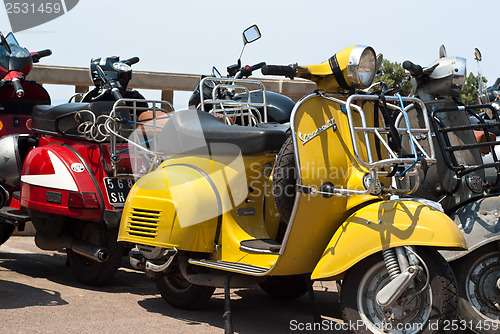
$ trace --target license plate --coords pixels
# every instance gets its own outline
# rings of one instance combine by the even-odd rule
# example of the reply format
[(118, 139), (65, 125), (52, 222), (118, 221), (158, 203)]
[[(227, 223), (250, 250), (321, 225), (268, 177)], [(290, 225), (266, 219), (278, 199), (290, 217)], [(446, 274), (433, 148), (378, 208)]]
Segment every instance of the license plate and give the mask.
[(123, 207), (127, 196), (134, 183), (134, 179), (128, 178), (115, 178), (105, 177), (104, 182), (109, 202), (112, 206), (117, 207)]

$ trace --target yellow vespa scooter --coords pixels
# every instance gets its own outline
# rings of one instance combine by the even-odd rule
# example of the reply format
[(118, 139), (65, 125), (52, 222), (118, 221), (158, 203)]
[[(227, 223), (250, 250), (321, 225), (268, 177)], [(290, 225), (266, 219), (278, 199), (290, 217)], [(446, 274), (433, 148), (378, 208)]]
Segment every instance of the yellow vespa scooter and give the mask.
[[(461, 232), (434, 201), (399, 199), (398, 195), (410, 193), (416, 189), (396, 187), (395, 178), (416, 178), (412, 184), (417, 184), (422, 169), (435, 162), (432, 141), (423, 146), (421, 138), (432, 138), (424, 104), (419, 99), (352, 93), (372, 85), (378, 61), (372, 47), (357, 45), (341, 51), (322, 64), (311, 66), (265, 66), (262, 73), (309, 79), (317, 84), (318, 90), (302, 98), (294, 107), (289, 128), (265, 123), (252, 127), (226, 125), (207, 113), (192, 110), (176, 112), (162, 130), (159, 141), (164, 160), (159, 168), (138, 180), (130, 192), (123, 211), (118, 241), (135, 244), (139, 250), (131, 253), (131, 263), (154, 279), (163, 298), (174, 307), (189, 309), (201, 307), (209, 300), (216, 287), (226, 287), (226, 330), (230, 332), (229, 288), (257, 283), (273, 297), (296, 298), (311, 289), (310, 280), (342, 280), (341, 297), (343, 319), (356, 333), (375, 332), (431, 333), (443, 329), (454, 318), (457, 300), (454, 276), (437, 249), (462, 250), (467, 248)], [(425, 123), (411, 129), (405, 109), (419, 105)], [(401, 146), (410, 147), (410, 152), (402, 150)], [(394, 124), (407, 124), (397, 129)]]

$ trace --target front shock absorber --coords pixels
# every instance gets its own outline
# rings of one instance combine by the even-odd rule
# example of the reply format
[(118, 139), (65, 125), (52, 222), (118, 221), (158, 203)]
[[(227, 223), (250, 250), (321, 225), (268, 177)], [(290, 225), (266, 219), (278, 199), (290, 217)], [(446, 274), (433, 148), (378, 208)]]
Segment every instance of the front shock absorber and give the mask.
[(382, 251), (384, 260), (391, 280), (395, 279), (401, 272), (398, 262), (395, 250), (391, 248)]

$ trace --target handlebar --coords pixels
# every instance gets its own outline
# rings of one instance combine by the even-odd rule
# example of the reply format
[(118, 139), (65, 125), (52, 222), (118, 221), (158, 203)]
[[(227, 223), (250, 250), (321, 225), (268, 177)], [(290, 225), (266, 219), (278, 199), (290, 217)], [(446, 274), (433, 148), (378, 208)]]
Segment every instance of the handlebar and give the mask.
[(20, 98), (22, 98), (24, 95), (24, 88), (23, 90), (20, 80), (17, 78), (15, 78), (11, 80), (14, 91), (15, 89), (16, 95)]
[(37, 52), (33, 52), (30, 54), (33, 62), (36, 63), (38, 63), (41, 57), (42, 58), (48, 56), (49, 56), (53, 53), (52, 52), (50, 49), (46, 49)]
[(267, 64), (265, 62), (261, 62), (252, 66), (248, 66), (250, 67), (248, 68), (250, 71), (254, 71), (261, 68)]
[(282, 65), (264, 65), (261, 70), (262, 74), (265, 75), (270, 75), (283, 76), (287, 77), (292, 78), (296, 76), (296, 71), (294, 67), (289, 65), (284, 66)]
[(123, 97), (118, 88), (112, 88), (111, 91), (112, 96), (118, 101), (119, 100), (123, 98)]
[(240, 69), (240, 75), (239, 73), (238, 77), (249, 77), (252, 73), (254, 71), (261, 68), (267, 64), (265, 62), (261, 62), (251, 66), (246, 65)]
[(126, 60), (122, 61), (122, 63), (124, 63), (130, 66), (131, 65), (138, 63), (140, 59), (138, 58), (140, 57), (134, 57), (130, 58)]
[(403, 62), (403, 68), (407, 70), (411, 73), (411, 75), (415, 77), (415, 78), (422, 77), (424, 74), (422, 67), (413, 63), (410, 61), (407, 60)]

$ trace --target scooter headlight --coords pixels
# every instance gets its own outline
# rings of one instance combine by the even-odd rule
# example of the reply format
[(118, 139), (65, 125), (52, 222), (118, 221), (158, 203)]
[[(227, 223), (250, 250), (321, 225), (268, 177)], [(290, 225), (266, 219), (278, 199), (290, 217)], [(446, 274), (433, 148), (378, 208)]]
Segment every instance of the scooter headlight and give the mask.
[(349, 58), (347, 71), (349, 83), (350, 87), (358, 87), (365, 88), (369, 87), (372, 83), (375, 77), (376, 71), (376, 55), (374, 49), (368, 46), (358, 45), (353, 48), (350, 54)]

